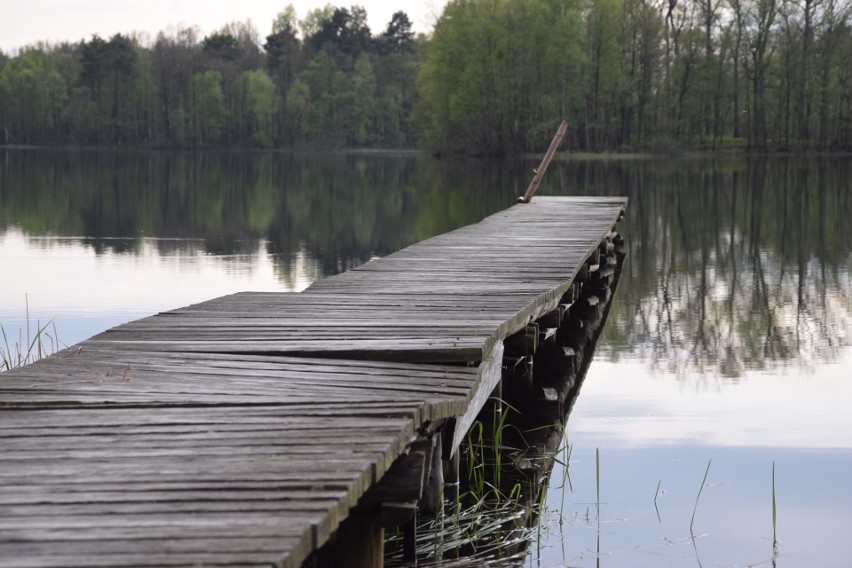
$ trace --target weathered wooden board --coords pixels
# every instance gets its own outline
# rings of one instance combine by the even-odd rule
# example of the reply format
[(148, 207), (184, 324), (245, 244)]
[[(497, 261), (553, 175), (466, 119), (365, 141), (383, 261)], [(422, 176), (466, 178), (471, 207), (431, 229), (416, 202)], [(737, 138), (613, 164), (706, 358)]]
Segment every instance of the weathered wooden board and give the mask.
[(218, 298), (119, 326), (41, 362), (0, 376), (0, 566), (87, 566), (268, 565), (297, 566), (329, 538), (361, 496), (380, 479), (402, 453), (424, 423), (450, 417), (458, 420), (451, 443), (456, 446), (499, 379), (504, 339), (556, 307), (587, 261), (597, 263), (599, 243), (611, 232), (627, 201), (620, 198), (538, 198), (464, 228), (439, 236), (315, 284), (300, 294), (242, 293)]

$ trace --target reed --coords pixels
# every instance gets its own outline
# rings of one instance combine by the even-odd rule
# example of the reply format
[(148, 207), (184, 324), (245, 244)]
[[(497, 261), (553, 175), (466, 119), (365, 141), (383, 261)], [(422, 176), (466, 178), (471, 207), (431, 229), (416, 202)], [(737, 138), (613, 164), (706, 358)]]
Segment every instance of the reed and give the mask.
[(561, 511), (565, 510), (566, 485), (573, 494), (573, 488), (570, 476), (569, 467), (571, 455), (573, 447), (568, 443), (566, 430), (563, 427), (563, 439), (565, 442), (565, 446), (558, 451), (565, 453), (564, 462), (554, 457), (553, 459), (562, 466), (562, 480), (560, 488), (561, 493), (560, 500), (560, 507), (559, 524), (562, 525), (564, 521)]
[(707, 479), (712, 461), (712, 459), (708, 461), (708, 462), (702, 482), (697, 495), (694, 507), (690, 524), (690, 535), (694, 538), (693, 528), (695, 517), (697, 510), (699, 500)]
[(656, 513), (658, 520), (659, 523), (663, 523), (662, 522), (657, 502), (661, 487), (661, 480), (659, 480), (658, 483), (653, 501)]
[(485, 494), (486, 476), (486, 467), (484, 433), (484, 426), (481, 421), (476, 421), (471, 427), (467, 435), (467, 443), (465, 448), (465, 452), (469, 461), (468, 472), (468, 492), (475, 494), (481, 498)]
[[(457, 521), (448, 523), (439, 517), (418, 524), (416, 550), (419, 566), (482, 566), (496, 560), (509, 565), (525, 556), (525, 544), (534, 537), (536, 528), (525, 525), (526, 511), (507, 501), (498, 506), (486, 501), (478, 501), (453, 513)], [(389, 553), (385, 558), (385, 566), (411, 566), (402, 558), (402, 533), (389, 534), (385, 541)], [(444, 554), (452, 551), (464, 551), (461, 557), (453, 559), (444, 558)]]
[[(0, 346), (0, 372), (6, 371), (29, 364), (51, 355), (60, 349), (60, 345), (54, 324), (52, 320), (43, 326), (37, 321), (35, 334), (30, 338), (29, 321), (27, 327), (27, 339), (20, 338), (15, 342), (11, 344), (4, 326), (0, 323), (0, 333), (4, 342)], [(53, 330), (53, 335), (49, 334), (49, 330)]]
[(494, 486), (498, 488), (501, 487), (502, 456), (503, 446), (503, 435), (504, 431), (507, 427), (507, 422), (510, 412), (520, 413), (516, 408), (499, 398), (493, 398), (494, 402), (492, 422), (492, 445), (494, 460), (493, 476)]
[(597, 518), (597, 522), (598, 532), (600, 529), (600, 466), (600, 455), (599, 448), (596, 448), (596, 500)]
[(773, 460), (772, 469), (772, 516), (773, 538), (773, 559), (777, 556), (778, 543), (777, 538), (777, 516), (776, 495), (775, 472), (775, 464)]
[[(35, 324), (35, 334), (31, 334), (31, 320), (29, 312), (28, 296), (25, 297), (26, 340), (22, 335), (23, 331), (19, 332), (18, 341), (11, 345), (5, 327), (0, 322), (0, 333), (4, 342), (0, 346), (0, 372), (6, 371), (29, 364), (51, 355), (60, 350), (61, 347), (53, 320), (48, 321), (43, 327), (38, 320)], [(53, 330), (53, 336), (47, 331), (51, 329)]]
[[(565, 487), (570, 485), (567, 468), (572, 453), (563, 427), (562, 440), (556, 449), (547, 451), (526, 437), (535, 431), (553, 429), (552, 424), (521, 432), (508, 415), (521, 412), (500, 398), (492, 397), (493, 406), (471, 425), (461, 449), (467, 484), (465, 490), (456, 492), (453, 500), (445, 502), (434, 517), (418, 524), (416, 550), (419, 566), (479, 566), (492, 561), (511, 564), (524, 556), (526, 547), (547, 523), (546, 499), (550, 477), (547, 473), (555, 462), (563, 465), (563, 506)], [(389, 534), (385, 541), (388, 546), (387, 565), (394, 566), (404, 562), (398, 549), (401, 545), (402, 534)], [(510, 440), (516, 438), (524, 448), (512, 448)]]

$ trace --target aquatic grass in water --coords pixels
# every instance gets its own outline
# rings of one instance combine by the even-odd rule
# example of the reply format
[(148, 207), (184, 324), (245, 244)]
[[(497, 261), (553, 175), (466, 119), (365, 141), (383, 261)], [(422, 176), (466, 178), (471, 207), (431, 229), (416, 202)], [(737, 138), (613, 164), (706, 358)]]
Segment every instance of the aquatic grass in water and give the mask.
[[(489, 420), (474, 422), (460, 451), (467, 461), (467, 489), (444, 503), (444, 512), (438, 511), (435, 516), (418, 523), (415, 549), (419, 566), (480, 566), (496, 561), (501, 566), (521, 565), (531, 542), (541, 540), (542, 526), (551, 523), (545, 503), (551, 464), (558, 462), (564, 467), (562, 491), (571, 484), (567, 472), (571, 451), (563, 429), (561, 434), (565, 444), (549, 452), (533, 446), (522, 449), (506, 446), (505, 431), (512, 428), (526, 444), (525, 435), (507, 420), (509, 414), (518, 410), (500, 399), (492, 398), (495, 403)], [(399, 532), (386, 536), (386, 566), (408, 566), (403, 559), (403, 535)], [(558, 458), (564, 452), (564, 461)]]
[(494, 405), (490, 434), (490, 439), (486, 438), (485, 424), (479, 420), (475, 421), (468, 432), (464, 453), (469, 462), (468, 471), (468, 492), (477, 500), (489, 498), (499, 501), (505, 500), (517, 490), (517, 483), (507, 490), (502, 487), (503, 469), (513, 464), (510, 459), (508, 463), (504, 461), (505, 453), (517, 450), (504, 445), (504, 433), (507, 428), (518, 428), (506, 422), (510, 412), (521, 413), (515, 408), (499, 398), (489, 399), (497, 404)]
[(708, 462), (702, 482), (697, 495), (694, 507), (690, 524), (690, 534), (694, 540), (694, 535), (693, 528), (695, 517), (697, 510), (699, 500), (707, 479), (712, 461), (712, 459), (708, 461)]
[[(617, 536), (609, 545), (613, 549), (605, 550), (610, 532), (600, 530), (609, 523), (632, 521), (622, 517), (603, 519), (602, 505), (622, 507), (621, 503), (603, 502), (603, 458), (600, 448), (596, 448), (594, 458), (594, 488), (587, 484), (587, 489), (595, 491), (584, 512), (570, 514), (572, 505), (570, 495), (560, 500), (556, 491), (567, 492), (567, 472), (554, 473), (548, 482), (555, 508), (550, 508), (544, 492), (536, 494), (535, 479), (499, 491), (492, 484), (484, 483), (484, 497), (474, 501), (470, 490), (454, 503), (446, 503), (446, 513), (418, 524), (418, 565), (434, 567), (493, 566), (525, 566), (547, 558), (549, 563), (554, 560), (552, 534), (562, 534), (562, 563), (546, 565), (603, 566), (610, 554), (620, 553), (623, 545)], [(679, 555), (678, 547), (688, 547), (694, 550), (693, 562), (703, 565), (698, 540), (702, 537), (715, 535), (695, 533), (695, 523), (704, 488), (726, 484), (710, 482), (708, 474), (713, 460), (709, 460), (694, 499), (689, 535), (682, 538), (665, 538), (658, 544), (637, 543), (636, 549), (673, 557)], [(774, 565), (778, 558), (777, 527), (778, 515), (773, 463), (771, 486), (773, 537), (772, 558), (750, 566)], [(590, 529), (597, 533), (585, 547), (579, 548), (576, 556), (565, 552), (566, 545), (584, 537), (572, 532), (575, 528)], [(559, 448), (545, 457), (563, 465), (574, 448), (561, 443)], [(653, 504), (662, 506), (661, 498), (665, 493), (661, 479), (656, 478), (651, 486), (656, 486)], [(388, 566), (405, 566), (400, 552), (394, 552), (391, 544)], [(490, 463), (477, 471), (487, 471), (486, 480), (491, 474), (490, 469), (493, 465), (490, 448), (475, 454), (488, 456)], [(676, 506), (689, 514), (689, 491)], [(504, 455), (501, 462), (510, 469), (512, 461)], [(504, 472), (504, 481), (511, 479), (507, 468)], [(591, 506), (597, 507), (597, 516), (591, 514)], [(472, 441), (480, 440), (476, 429)], [(401, 537), (390, 536), (389, 543)], [(591, 475), (585, 478), (592, 483)]]
[[(565, 508), (566, 486), (573, 494), (573, 487), (570, 476), (569, 467), (573, 446), (568, 442), (567, 433), (567, 426), (563, 428), (563, 436), (564, 446), (556, 453), (565, 453), (564, 459), (560, 460), (554, 456), (553, 461), (561, 466), (562, 470), (562, 479), (560, 487), (560, 509), (559, 522), (560, 526), (565, 522), (561, 513)], [(543, 491), (542, 503), (546, 495), (546, 491)]]
[[(6, 371), (29, 364), (51, 355), (59, 350), (59, 343), (56, 337), (55, 326), (51, 321), (43, 326), (39, 326), (33, 338), (25, 343), (20, 339), (11, 346), (4, 326), (0, 323), (0, 333), (3, 339), (3, 343), (0, 347), (0, 372)], [(47, 333), (52, 327), (53, 335)]]
[(500, 398), (491, 398), (494, 402), (492, 421), (492, 437), (491, 446), (493, 450), (494, 461), (493, 474), (493, 487), (498, 488), (501, 486), (502, 454), (503, 450), (503, 433), (507, 425), (506, 420), (511, 412), (520, 413), (517, 409)]
[(598, 522), (598, 531), (600, 524), (600, 453), (599, 448), (596, 448), (596, 506)]
[(662, 519), (659, 510), (657, 502), (660, 492), (662, 480), (659, 480), (657, 486), (655, 493), (653, 502), (657, 518), (659, 523), (662, 523)]
[[(12, 344), (4, 326), (0, 322), (0, 333), (3, 341), (0, 345), (0, 372), (6, 371), (32, 363), (55, 353), (62, 348), (52, 319), (42, 326), (38, 320), (35, 325), (36, 330), (34, 335), (31, 335), (28, 299), (26, 299), (26, 340), (22, 337), (23, 329), (19, 334), (18, 340)], [(48, 330), (53, 330), (52, 336)]]
[[(483, 499), (473, 500), (473, 493), (467, 492), (455, 502), (445, 502), (445, 512), (418, 523), (416, 544), (417, 566), (441, 567), (486, 566), (493, 562), (500, 566), (521, 566), (528, 553), (529, 543), (542, 540), (540, 536), (542, 524), (550, 524), (550, 519), (541, 520), (548, 512), (544, 504), (546, 492), (542, 487), (536, 501), (529, 500), (535, 496), (534, 487), (528, 487), (529, 494), (525, 493), (520, 483), (516, 483), (507, 495), (494, 490), (488, 491)], [(401, 530), (386, 536), (385, 543), (386, 549), (385, 566), (411, 566), (403, 557), (403, 536)]]
[(773, 460), (772, 469), (772, 519), (773, 535), (772, 558), (773, 566), (776, 563), (778, 555), (777, 525), (777, 512), (776, 499), (775, 476), (775, 463)]
[[(526, 554), (526, 544), (534, 537), (535, 529), (524, 525), (528, 511), (509, 500), (497, 505), (486, 500), (482, 500), (465, 507), (457, 507), (453, 513), (440, 516), (418, 525), (416, 551), (419, 566), (440, 566), (444, 567), (481, 566), (491, 561), (499, 560), (502, 566), (521, 562)], [(385, 566), (410, 566), (402, 557), (402, 535), (398, 533), (387, 536), (385, 543), (387, 548), (397, 550), (385, 557)], [(444, 559), (443, 554), (465, 549), (464, 557)]]

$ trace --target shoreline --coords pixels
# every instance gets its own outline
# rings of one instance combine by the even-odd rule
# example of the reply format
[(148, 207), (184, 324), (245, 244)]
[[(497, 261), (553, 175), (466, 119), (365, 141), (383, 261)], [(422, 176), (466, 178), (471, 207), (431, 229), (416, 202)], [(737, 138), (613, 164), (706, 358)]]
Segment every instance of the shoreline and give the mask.
[[(234, 147), (178, 148), (136, 146), (82, 145), (30, 145), (0, 144), (0, 150), (12, 151), (31, 150), (125, 152), (186, 153), (194, 154), (243, 153), (318, 154), (354, 154), (384, 156), (404, 155), (408, 156), (427, 155), (437, 158), (491, 159), (495, 158), (524, 159), (540, 159), (541, 152), (524, 152), (515, 154), (493, 155), (436, 151), (420, 148), (405, 147), (395, 148), (371, 147), (340, 147), (306, 146), (286, 148), (256, 148)], [(672, 159), (799, 157), (807, 158), (852, 156), (852, 150), (828, 150), (812, 149), (800, 151), (770, 149), (766, 150), (733, 149), (669, 149), (618, 152), (608, 151), (601, 152), (561, 150), (552, 157), (558, 161), (609, 161)]]

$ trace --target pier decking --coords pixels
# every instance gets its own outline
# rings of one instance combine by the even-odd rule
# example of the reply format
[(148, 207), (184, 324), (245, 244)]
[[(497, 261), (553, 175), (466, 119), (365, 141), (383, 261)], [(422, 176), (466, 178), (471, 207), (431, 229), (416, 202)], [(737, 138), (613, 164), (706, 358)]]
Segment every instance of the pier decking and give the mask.
[[(589, 273), (607, 270), (604, 258), (627, 200), (616, 198), (537, 198), (472, 225), (425, 241), (342, 274), (320, 281), (298, 294), (239, 293), (121, 325), (36, 364), (0, 375), (0, 566), (75, 566), (266, 565), (297, 566), (326, 543), (365, 498), (376, 507), (420, 499), (429, 465), (440, 453), (412, 449), (412, 443), (441, 427), (444, 460), (452, 454), (500, 379), (507, 351), (523, 350), (531, 324), (565, 310), (566, 298)], [(392, 468), (402, 469), (400, 456), (413, 457), (420, 484), (395, 483)]]

